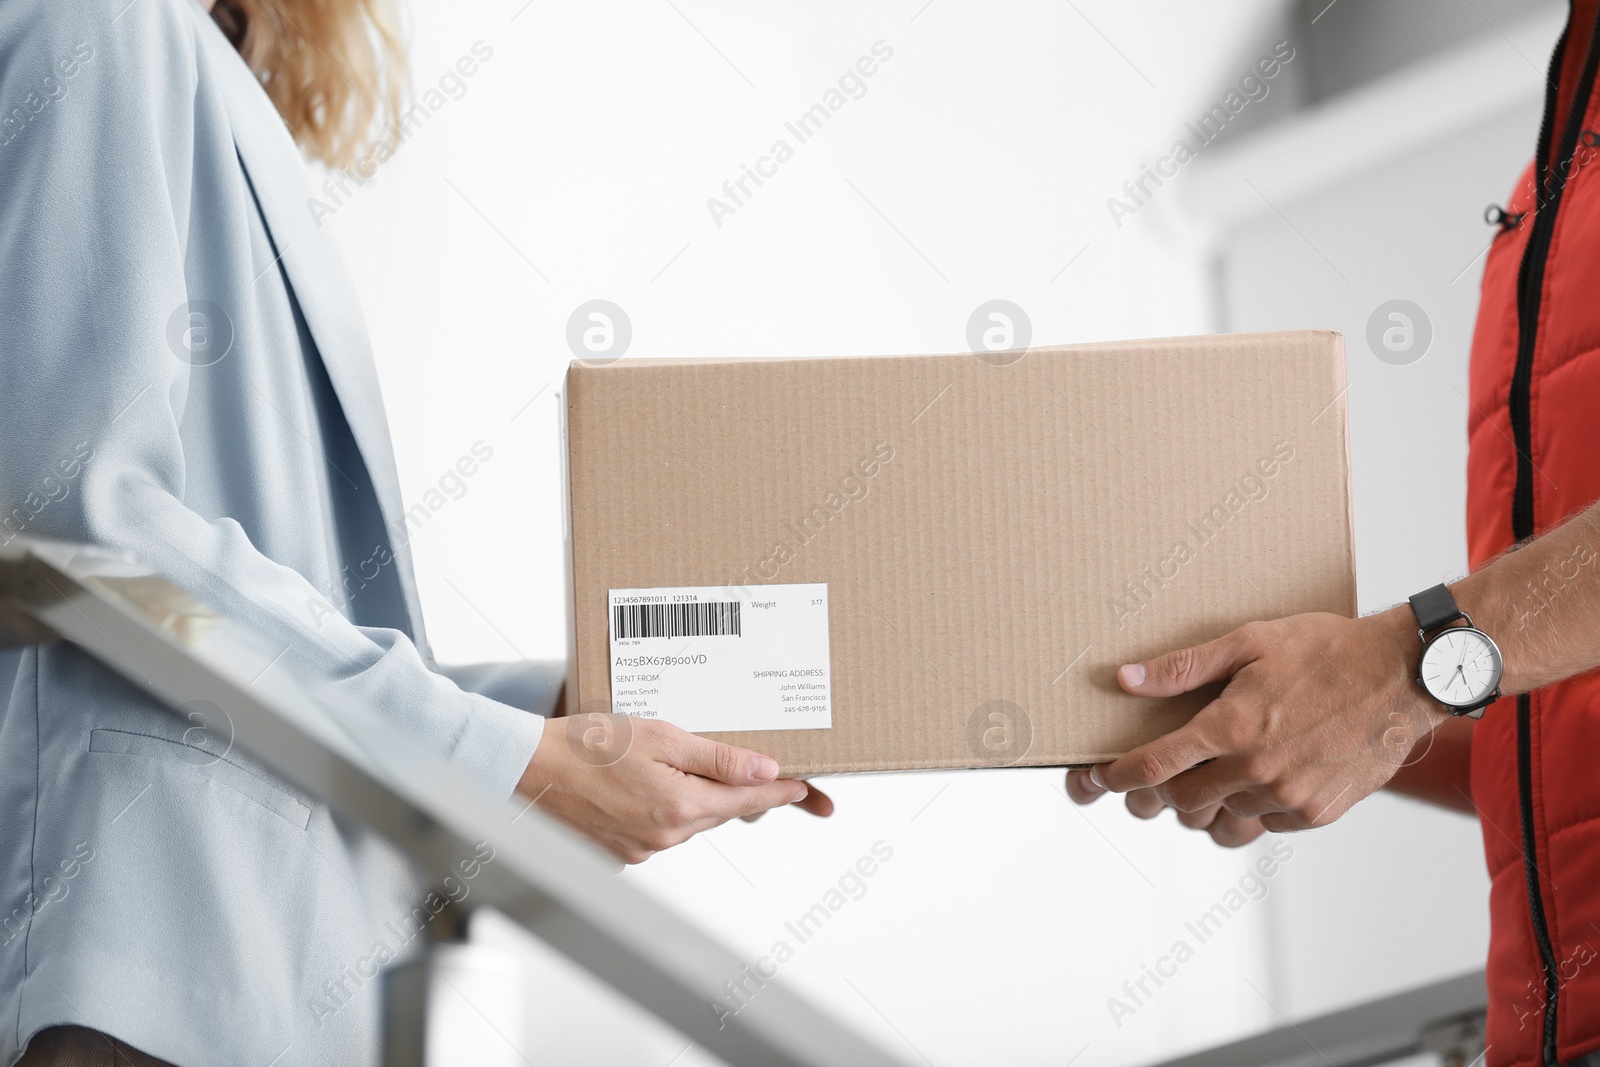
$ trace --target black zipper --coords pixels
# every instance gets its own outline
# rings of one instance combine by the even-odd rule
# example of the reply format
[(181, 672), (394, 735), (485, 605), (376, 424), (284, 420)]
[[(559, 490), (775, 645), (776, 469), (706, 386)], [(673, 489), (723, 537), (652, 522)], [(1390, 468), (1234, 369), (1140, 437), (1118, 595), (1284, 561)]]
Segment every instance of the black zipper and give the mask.
[(1512, 213), (1498, 205), (1492, 204), (1485, 209), (1484, 218), (1486, 223), (1497, 227), (1502, 233), (1516, 228), (1525, 217), (1525, 213)]
[(1528, 694), (1517, 696), (1517, 765), (1522, 844), (1526, 885), (1534, 932), (1542, 963), (1545, 991), (1542, 1062), (1548, 1067), (1560, 1067), (1557, 1052), (1557, 1020), (1559, 989), (1559, 974), (1542, 901), (1541, 877), (1536, 856), (1537, 843), (1533, 815), (1531, 779), (1530, 707)]
[[(1517, 455), (1517, 470), (1512, 509), (1513, 542), (1520, 544), (1535, 533), (1531, 444), (1531, 384), (1538, 320), (1547, 257), (1562, 196), (1600, 58), (1596, 47), (1600, 9), (1591, 28), (1581, 79), (1571, 103), (1553, 169), (1550, 165), (1550, 142), (1559, 95), (1558, 85), (1572, 26), (1565, 30), (1552, 58), (1535, 165), (1535, 222), (1519, 268), (1517, 295), (1518, 351), (1510, 389), (1510, 418)], [(1560, 978), (1543, 901), (1533, 809), (1530, 697), (1525, 694), (1517, 697), (1517, 765), (1522, 847), (1530, 913), (1543, 968), (1546, 994), (1543, 1033), (1543, 1060), (1547, 1067), (1558, 1067), (1557, 1021)]]

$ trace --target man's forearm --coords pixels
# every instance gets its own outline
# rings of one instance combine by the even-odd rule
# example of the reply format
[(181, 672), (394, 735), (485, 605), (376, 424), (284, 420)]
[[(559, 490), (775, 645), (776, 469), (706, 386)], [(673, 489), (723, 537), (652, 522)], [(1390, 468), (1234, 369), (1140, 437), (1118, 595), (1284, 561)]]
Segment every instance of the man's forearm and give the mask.
[(1457, 603), (1500, 647), (1504, 661), (1503, 692), (1520, 694), (1600, 667), (1600, 505), (1595, 505), (1538, 539), (1504, 555), (1451, 587)]

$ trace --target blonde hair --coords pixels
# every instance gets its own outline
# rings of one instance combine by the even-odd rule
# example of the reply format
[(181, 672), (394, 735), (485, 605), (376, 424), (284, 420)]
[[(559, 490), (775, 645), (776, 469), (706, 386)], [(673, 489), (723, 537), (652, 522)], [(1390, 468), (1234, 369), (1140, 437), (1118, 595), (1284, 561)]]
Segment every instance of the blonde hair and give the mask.
[(216, 0), (211, 15), (260, 81), (294, 138), (307, 154), (335, 168), (350, 164), (381, 130), (390, 127), (398, 119), (407, 57), (394, 0)]

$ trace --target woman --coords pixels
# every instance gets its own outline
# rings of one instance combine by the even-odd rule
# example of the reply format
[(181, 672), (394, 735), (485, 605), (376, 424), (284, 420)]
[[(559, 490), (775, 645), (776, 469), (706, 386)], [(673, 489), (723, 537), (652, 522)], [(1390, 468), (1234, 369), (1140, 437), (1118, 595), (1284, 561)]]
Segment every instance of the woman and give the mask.
[[(332, 165), (355, 159), (366, 136), (396, 112), (401, 57), (392, 12), (375, 0), (226, 0), (213, 12), (190, 0), (7, 0), (0, 10), (0, 163), (0, 538), (40, 535), (125, 549), (285, 648), (284, 658), (330, 679), (342, 699), (371, 706), (504, 797), (518, 789), (631, 863), (728, 819), (795, 802), (826, 815), (828, 799), (776, 776), (772, 760), (643, 722), (621, 761), (587, 759), (538, 716), (458, 686), (435, 670), (423, 632), (384, 413), (356, 301), (333, 252), (306, 209), (309, 193), (297, 145)], [(0, 1063), (63, 1063), (85, 1050), (189, 1065), (366, 1063), (377, 1060), (377, 964), (415, 948), (394, 933), (441, 873), (414, 875), (391, 852), (211, 735), (171, 715), (67, 644), (0, 652), (0, 789), (7, 831), (0, 838)], [(474, 672), (478, 687), (539, 702), (530, 670)]]

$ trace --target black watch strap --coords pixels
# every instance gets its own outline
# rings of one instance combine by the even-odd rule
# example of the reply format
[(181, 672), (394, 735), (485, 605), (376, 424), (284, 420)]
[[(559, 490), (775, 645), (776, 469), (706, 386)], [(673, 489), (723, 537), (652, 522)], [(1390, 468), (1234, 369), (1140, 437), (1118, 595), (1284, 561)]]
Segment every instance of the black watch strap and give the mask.
[(1409, 600), (1417, 620), (1420, 631), (1426, 634), (1458, 620), (1464, 617), (1447, 586), (1441, 584), (1411, 596)]

